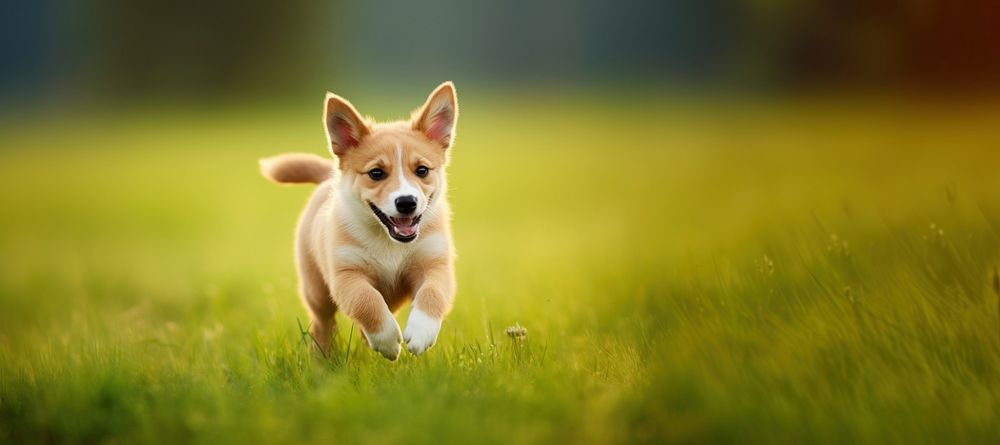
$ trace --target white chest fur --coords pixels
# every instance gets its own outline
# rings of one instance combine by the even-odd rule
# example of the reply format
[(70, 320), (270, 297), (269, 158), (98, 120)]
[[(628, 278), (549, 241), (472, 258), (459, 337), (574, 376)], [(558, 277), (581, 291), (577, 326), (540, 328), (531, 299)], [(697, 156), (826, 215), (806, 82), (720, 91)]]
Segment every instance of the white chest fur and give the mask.
[[(401, 269), (414, 261), (427, 258), (444, 257), (447, 253), (447, 241), (442, 233), (434, 233), (427, 235), (422, 235), (415, 241), (405, 244), (389, 240), (387, 236), (380, 236), (375, 239), (359, 240), (358, 244), (349, 244), (337, 246), (334, 250), (334, 262), (340, 265), (357, 265), (375, 270), (384, 282), (391, 282), (400, 276)], [(379, 232), (375, 235), (384, 235)]]
[[(449, 256), (449, 242), (445, 234), (440, 232), (424, 233), (419, 234), (417, 239), (408, 243), (401, 243), (390, 239), (385, 229), (366, 206), (351, 197), (343, 184), (335, 195), (334, 212), (327, 214), (333, 221), (338, 221), (346, 227), (352, 239), (348, 242), (330, 237), (332, 258), (333, 266), (354, 265), (375, 271), (383, 283), (392, 284), (401, 276), (400, 271), (414, 261), (431, 258), (443, 258)], [(428, 225), (443, 214), (437, 204), (429, 207), (423, 216), (421, 225)], [(325, 226), (330, 227), (338, 223)]]

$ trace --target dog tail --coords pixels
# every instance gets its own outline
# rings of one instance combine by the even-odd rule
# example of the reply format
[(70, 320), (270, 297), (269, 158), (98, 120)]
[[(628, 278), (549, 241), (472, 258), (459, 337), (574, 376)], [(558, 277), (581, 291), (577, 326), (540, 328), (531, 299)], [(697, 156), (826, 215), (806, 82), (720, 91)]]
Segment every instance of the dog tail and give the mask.
[(289, 153), (263, 159), (259, 161), (262, 175), (272, 181), (280, 184), (321, 183), (333, 176), (333, 161), (312, 154), (296, 153)]

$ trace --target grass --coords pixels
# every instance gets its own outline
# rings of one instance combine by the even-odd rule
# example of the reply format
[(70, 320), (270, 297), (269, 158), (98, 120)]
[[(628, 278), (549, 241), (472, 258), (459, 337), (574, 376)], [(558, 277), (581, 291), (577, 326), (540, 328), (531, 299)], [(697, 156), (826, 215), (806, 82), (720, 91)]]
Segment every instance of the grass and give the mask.
[[(257, 175), (256, 158), (288, 150), (323, 152), (316, 107), (184, 113), (148, 110), (86, 117), (50, 116), (6, 122), (0, 134), (0, 388), (0, 442), (125, 443), (380, 443), (985, 442), (1000, 441), (1000, 277), (1000, 189), (997, 114), (981, 109), (822, 103), (692, 105), (660, 98), (630, 101), (535, 98), (525, 103), (467, 94), (450, 176), (458, 257), (458, 302), (429, 355), (389, 363), (370, 351), (348, 321), (342, 319), (335, 352), (327, 360), (312, 357), (302, 331), (306, 316), (296, 296), (291, 246), (293, 222), (311, 189), (274, 187)], [(402, 114), (396, 103), (358, 99), (382, 117)], [(523, 342), (507, 337), (504, 329), (517, 323), (528, 331)]]

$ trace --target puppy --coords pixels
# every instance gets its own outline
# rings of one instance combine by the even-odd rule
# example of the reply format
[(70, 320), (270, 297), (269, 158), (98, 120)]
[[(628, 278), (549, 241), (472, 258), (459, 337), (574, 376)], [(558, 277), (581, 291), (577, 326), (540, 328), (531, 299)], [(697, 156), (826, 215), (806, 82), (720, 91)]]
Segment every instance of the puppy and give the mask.
[[(311, 316), (310, 330), (320, 350), (326, 351), (335, 328), (335, 315), (339, 310), (358, 324), (369, 345), (389, 360), (397, 360), (403, 341), (410, 352), (419, 356), (436, 342), (443, 320), (452, 307), (455, 289), (452, 242), (445, 170), (455, 135), (458, 112), (456, 90), (450, 81), (438, 86), (408, 121), (377, 123), (362, 117), (350, 102), (330, 92), (325, 98), (323, 121), (334, 161), (308, 154), (287, 154), (260, 160), (263, 176), (279, 184), (319, 183), (300, 218), (296, 232), (295, 251), (301, 297)], [(405, 331), (401, 331), (393, 315), (405, 302), (413, 300)]]

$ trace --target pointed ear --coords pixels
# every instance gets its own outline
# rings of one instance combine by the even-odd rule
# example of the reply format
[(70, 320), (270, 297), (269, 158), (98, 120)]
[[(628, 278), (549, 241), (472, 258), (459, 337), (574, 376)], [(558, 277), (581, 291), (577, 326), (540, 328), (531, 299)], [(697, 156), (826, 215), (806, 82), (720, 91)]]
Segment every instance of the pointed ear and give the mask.
[(437, 87), (430, 95), (425, 103), (414, 115), (415, 117), (412, 122), (413, 129), (425, 134), (429, 139), (439, 144), (446, 149), (450, 147), (454, 139), (458, 113), (457, 99), (454, 84), (450, 80)]
[(324, 122), (331, 150), (334, 155), (340, 156), (350, 149), (357, 146), (363, 138), (369, 134), (370, 130), (361, 116), (349, 101), (328, 91), (325, 102)]

